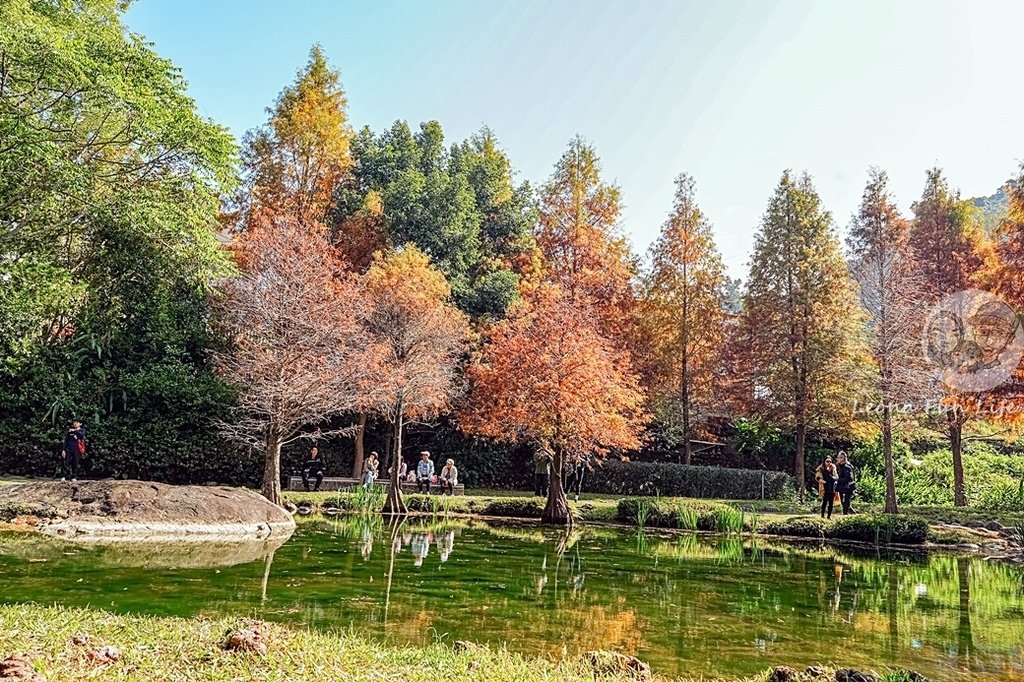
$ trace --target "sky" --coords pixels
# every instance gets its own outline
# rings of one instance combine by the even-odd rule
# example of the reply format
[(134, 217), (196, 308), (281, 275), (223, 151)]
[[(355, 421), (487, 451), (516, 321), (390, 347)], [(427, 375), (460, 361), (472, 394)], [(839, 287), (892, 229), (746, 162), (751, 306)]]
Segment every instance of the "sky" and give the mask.
[(127, 14), (128, 28), (146, 37), (181, 69), (201, 112), (238, 135), (266, 121), (266, 108), (306, 61), (311, 44), (320, 42), (333, 66), (340, 70), (353, 126), (381, 130), (400, 118), (413, 124), (438, 119), (450, 141), (461, 140), (486, 125), (494, 131), (524, 181), (542, 184), (572, 137), (579, 133), (597, 148), (605, 178), (620, 185), (624, 202), (621, 228), (639, 252), (647, 251), (671, 209), (676, 175), (686, 171), (697, 180), (697, 201), (712, 222), (729, 274), (743, 277), (761, 215), (783, 170), (808, 171), (842, 234), (856, 209), (871, 165), (887, 170), (898, 204), (906, 211), (923, 188), (926, 169), (939, 165), (965, 197), (990, 195), (1017, 170), (1024, 157), (1024, 78), (1020, 78), (1019, 27), (1024, 24), (1024, 1), (743, 0), (571, 0), (438, 0), (434, 2), (381, 0), (137, 0)]

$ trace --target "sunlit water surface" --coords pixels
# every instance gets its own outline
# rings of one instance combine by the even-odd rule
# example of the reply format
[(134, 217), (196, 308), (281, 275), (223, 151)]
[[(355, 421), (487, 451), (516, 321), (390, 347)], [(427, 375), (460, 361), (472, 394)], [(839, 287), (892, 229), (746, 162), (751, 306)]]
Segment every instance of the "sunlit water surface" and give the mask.
[(92, 606), (123, 613), (189, 616), (200, 614), (252, 616), (321, 629), (347, 629), (394, 642), (418, 644), (463, 639), (499, 645), (528, 654), (558, 657), (598, 648), (637, 654), (663, 674), (747, 675), (777, 664), (800, 666), (816, 663), (875, 668), (906, 665), (937, 680), (1024, 681), (1024, 578), (1019, 568), (969, 558), (861, 553), (713, 537), (655, 535), (595, 528), (567, 534), (528, 526), (434, 523), (430, 527), (407, 523), (395, 531), (378, 521), (353, 518), (303, 519), (296, 533), (282, 545), (161, 547), (144, 550), (62, 543), (33, 536), (0, 536), (0, 601)]

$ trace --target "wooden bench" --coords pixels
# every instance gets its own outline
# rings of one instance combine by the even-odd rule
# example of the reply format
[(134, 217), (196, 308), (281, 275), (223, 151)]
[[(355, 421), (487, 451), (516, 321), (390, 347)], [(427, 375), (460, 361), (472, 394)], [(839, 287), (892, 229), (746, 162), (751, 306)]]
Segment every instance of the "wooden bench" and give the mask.
[[(324, 477), (320, 487), (320, 491), (350, 491), (363, 484), (356, 478), (337, 477)], [(292, 475), (288, 479), (287, 489), (294, 491), (305, 491), (301, 476)], [(417, 493), (417, 483), (404, 481), (400, 484), (404, 493)], [(430, 484), (430, 494), (441, 494), (442, 490), (440, 484)], [(464, 495), (464, 485), (460, 483), (454, 486), (453, 495)], [(378, 480), (373, 484), (387, 489), (391, 481), (383, 480)], [(311, 488), (315, 483), (315, 477), (311, 482)]]

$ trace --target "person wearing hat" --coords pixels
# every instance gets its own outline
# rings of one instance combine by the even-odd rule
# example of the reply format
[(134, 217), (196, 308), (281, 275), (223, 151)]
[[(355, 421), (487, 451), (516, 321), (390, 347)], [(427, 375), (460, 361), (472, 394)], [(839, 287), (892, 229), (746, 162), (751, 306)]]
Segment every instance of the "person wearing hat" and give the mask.
[(430, 458), (430, 454), (427, 450), (420, 453), (421, 459), (417, 464), (416, 470), (417, 492), (424, 492), (429, 495), (431, 480), (434, 474), (434, 464)]

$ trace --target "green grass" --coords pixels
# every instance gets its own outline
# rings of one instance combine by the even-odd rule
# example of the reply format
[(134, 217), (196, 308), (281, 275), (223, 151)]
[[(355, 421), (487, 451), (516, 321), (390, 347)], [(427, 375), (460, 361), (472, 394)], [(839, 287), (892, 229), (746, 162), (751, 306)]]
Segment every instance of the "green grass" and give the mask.
[[(592, 682), (596, 679), (613, 682), (637, 679), (624, 672), (595, 673), (581, 655), (555, 660), (525, 657), (499, 649), (471, 646), (462, 651), (442, 642), (425, 648), (386, 645), (344, 633), (328, 633), (270, 625), (265, 637), (267, 655), (226, 651), (221, 646), (227, 633), (245, 622), (231, 619), (184, 619), (115, 615), (103, 611), (26, 605), (0, 606), (0, 653), (28, 655), (36, 670), (50, 681), (75, 682), (98, 679), (143, 682), (195, 681), (217, 682), (259, 680), (266, 682), (312, 682), (401, 680), (407, 682), (449, 681), (540, 682)], [(87, 650), (104, 646), (118, 647), (122, 655), (117, 662), (102, 667), (90, 661)], [(749, 678), (732, 678), (734, 682), (761, 682), (764, 674)], [(88, 645), (74, 645), (72, 637), (88, 635)]]

